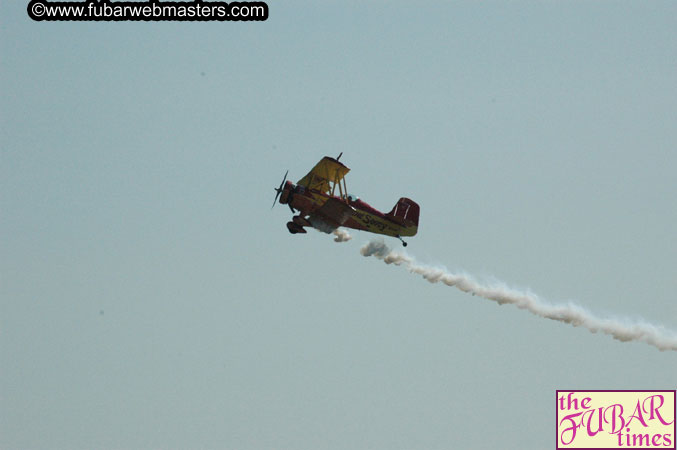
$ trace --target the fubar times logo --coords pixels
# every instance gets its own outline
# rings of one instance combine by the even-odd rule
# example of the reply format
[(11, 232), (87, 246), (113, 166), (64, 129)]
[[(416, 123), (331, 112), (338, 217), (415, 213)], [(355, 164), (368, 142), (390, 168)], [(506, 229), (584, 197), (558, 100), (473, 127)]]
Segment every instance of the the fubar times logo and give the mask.
[(556, 410), (557, 450), (566, 449), (622, 449), (631, 448), (675, 450), (677, 426), (676, 419), (676, 390), (638, 391), (619, 390), (615, 391), (592, 390), (586, 391), (556, 390)]

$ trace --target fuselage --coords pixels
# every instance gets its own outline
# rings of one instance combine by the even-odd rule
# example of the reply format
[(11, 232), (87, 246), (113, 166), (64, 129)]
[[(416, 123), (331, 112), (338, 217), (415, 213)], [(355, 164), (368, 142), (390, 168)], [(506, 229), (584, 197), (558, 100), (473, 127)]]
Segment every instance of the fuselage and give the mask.
[[(287, 181), (280, 197), (280, 203), (287, 204), (299, 212), (301, 217), (310, 218), (309, 223), (313, 223), (313, 213), (320, 209), (330, 199), (334, 199), (344, 203), (352, 209), (352, 215), (340, 226), (391, 236), (414, 236), (417, 231), (418, 205), (410, 201), (416, 208), (416, 223), (402, 219), (397, 216), (397, 204), (391, 213), (385, 214), (359, 199), (348, 196), (342, 197), (334, 196), (299, 185), (294, 185), (291, 181)], [(313, 225), (314, 227), (325, 231), (322, 227)]]

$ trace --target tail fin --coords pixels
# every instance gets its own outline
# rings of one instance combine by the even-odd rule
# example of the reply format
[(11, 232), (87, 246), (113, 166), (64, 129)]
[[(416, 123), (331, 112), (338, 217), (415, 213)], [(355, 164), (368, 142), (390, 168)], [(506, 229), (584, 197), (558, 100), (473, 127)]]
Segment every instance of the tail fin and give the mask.
[(420, 208), (417, 203), (410, 199), (404, 197), (399, 199), (397, 203), (391, 211), (386, 215), (388, 216), (402, 222), (406, 226), (418, 226)]

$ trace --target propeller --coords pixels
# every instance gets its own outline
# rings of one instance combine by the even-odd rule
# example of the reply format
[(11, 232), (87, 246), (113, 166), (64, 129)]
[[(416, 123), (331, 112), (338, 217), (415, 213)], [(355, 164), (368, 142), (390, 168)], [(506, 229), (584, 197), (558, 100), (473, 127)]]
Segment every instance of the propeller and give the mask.
[(281, 194), (283, 189), (282, 189), (284, 185), (288, 174), (288, 169), (279, 187), (275, 189), (276, 193), (276, 195), (272, 206), (271, 209), (274, 207), (278, 199)]

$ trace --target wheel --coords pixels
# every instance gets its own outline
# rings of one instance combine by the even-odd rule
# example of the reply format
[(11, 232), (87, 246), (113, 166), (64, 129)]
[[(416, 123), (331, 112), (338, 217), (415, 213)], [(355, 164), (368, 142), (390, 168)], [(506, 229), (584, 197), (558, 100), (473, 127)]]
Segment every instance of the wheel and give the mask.
[(307, 232), (302, 227), (295, 223), (291, 221), (287, 223), (287, 227), (289, 231), (292, 234), (303, 233)]

